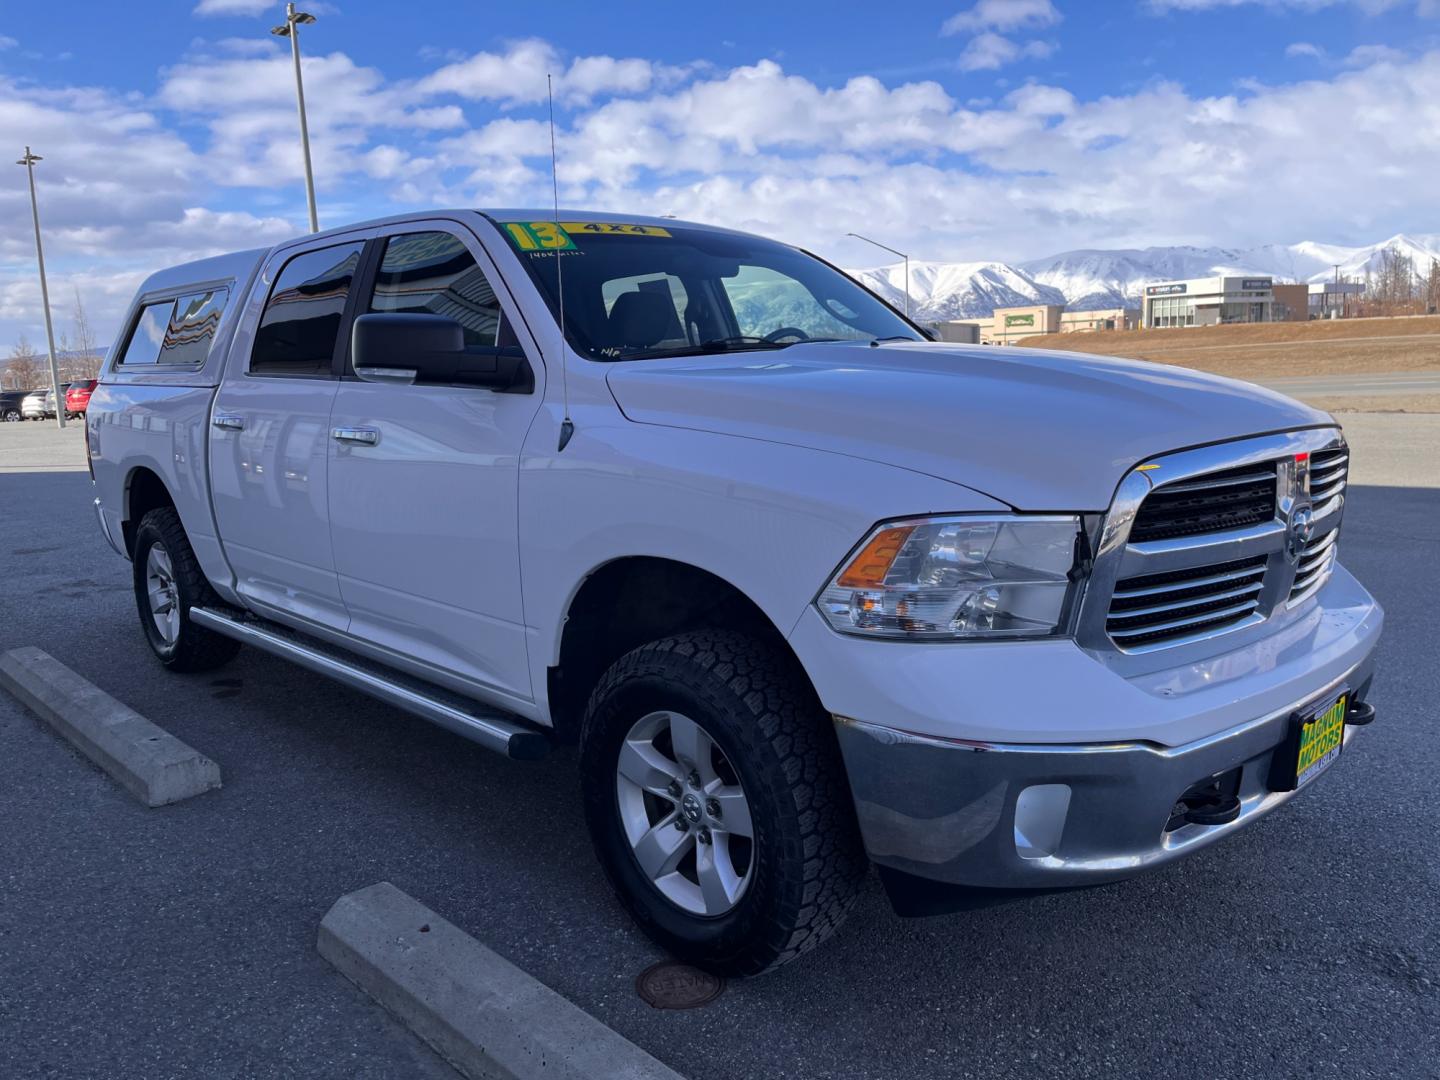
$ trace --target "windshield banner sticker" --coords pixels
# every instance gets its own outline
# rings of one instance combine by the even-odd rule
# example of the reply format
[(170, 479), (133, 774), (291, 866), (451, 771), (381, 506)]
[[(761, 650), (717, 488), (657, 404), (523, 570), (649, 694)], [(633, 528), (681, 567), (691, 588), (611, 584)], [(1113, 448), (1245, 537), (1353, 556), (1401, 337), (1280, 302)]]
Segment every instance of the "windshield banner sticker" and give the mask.
[(554, 222), (515, 222), (505, 223), (503, 227), (516, 247), (523, 251), (550, 251), (575, 250), (575, 244), (563, 227)]

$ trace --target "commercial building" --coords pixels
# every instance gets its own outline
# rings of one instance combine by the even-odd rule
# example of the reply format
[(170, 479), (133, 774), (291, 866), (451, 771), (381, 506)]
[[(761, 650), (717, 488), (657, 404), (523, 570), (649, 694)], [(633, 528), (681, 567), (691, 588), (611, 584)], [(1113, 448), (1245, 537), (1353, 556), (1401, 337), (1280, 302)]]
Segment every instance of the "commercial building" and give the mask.
[(1363, 283), (1337, 282), (1324, 282), (1309, 285), (1308, 305), (1311, 318), (1342, 318), (1353, 311), (1365, 288)]
[(1274, 321), (1274, 283), (1271, 277), (1253, 276), (1233, 277), (1216, 277), (1152, 283), (1144, 286), (1142, 324), (1145, 328), (1160, 328)]
[(1059, 332), (1061, 319), (1064, 309), (1063, 305), (1031, 305), (1023, 306), (995, 308), (987, 333), (983, 320), (981, 324), (982, 340), (996, 344), (1014, 344), (1026, 337)]
[(1273, 321), (1307, 321), (1309, 317), (1309, 284), (1275, 284), (1272, 288), (1273, 298), (1272, 317)]
[(1117, 308), (1085, 311), (1066, 311), (1062, 313), (1060, 321), (1060, 332), (1132, 330), (1138, 328), (1140, 316), (1140, 308)]
[(940, 341), (950, 343), (977, 344), (981, 343), (981, 329), (979, 323), (975, 321), (947, 321), (934, 324), (933, 328)]

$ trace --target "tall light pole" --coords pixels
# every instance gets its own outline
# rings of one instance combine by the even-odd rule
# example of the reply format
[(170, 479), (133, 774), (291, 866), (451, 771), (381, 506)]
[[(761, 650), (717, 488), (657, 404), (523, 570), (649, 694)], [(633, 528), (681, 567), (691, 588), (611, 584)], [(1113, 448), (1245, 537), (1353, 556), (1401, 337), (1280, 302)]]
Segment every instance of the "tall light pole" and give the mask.
[(869, 238), (856, 233), (851, 232), (846, 235), (859, 239), (891, 253), (900, 256), (904, 261), (905, 287), (905, 314), (908, 319), (910, 314), (909, 265), (909, 256), (904, 253)]
[(33, 172), (34, 164), (44, 159), (32, 153), (30, 147), (26, 146), (24, 156), (15, 162), (26, 167), (28, 176), (42, 303), (48, 348), (50, 374), (56, 399), (56, 415), (59, 427), (63, 430), (65, 426), (65, 404), (60, 389), (55, 343), (48, 294), (35, 183)]
[(273, 35), (290, 38), (295, 78), (310, 227), (311, 233), (319, 231), (318, 218), (310, 150), (307, 119), (303, 87), (298, 29), (299, 25), (315, 23), (316, 19), (312, 14), (296, 11), (295, 3), (291, 2), (286, 5), (286, 23), (271, 29)]

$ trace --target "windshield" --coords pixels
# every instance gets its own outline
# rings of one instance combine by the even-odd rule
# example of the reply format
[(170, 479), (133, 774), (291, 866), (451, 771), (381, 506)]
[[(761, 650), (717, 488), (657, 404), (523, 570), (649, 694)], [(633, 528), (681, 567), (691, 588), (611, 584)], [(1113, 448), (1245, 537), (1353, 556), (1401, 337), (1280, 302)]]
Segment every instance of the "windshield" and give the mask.
[(895, 311), (838, 270), (793, 248), (757, 237), (683, 227), (564, 221), (499, 223), (502, 232), (515, 247), (554, 313), (558, 310), (557, 265), (563, 259), (563, 291), (566, 337), (574, 348), (596, 360), (615, 361), (724, 351), (780, 348), (806, 341), (899, 338), (921, 341), (921, 334)]

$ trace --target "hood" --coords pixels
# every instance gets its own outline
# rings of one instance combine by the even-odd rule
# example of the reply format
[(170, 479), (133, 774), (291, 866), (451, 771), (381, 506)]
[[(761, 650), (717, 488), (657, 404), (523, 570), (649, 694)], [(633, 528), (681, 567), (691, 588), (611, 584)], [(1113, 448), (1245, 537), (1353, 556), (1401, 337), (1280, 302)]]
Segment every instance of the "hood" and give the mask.
[(607, 378), (621, 411), (632, 421), (695, 429), (821, 449), (929, 474), (970, 488), (1024, 510), (1095, 511), (1106, 509), (1121, 478), (1135, 465), (1163, 452), (1253, 435), (1334, 423), (1326, 414), (1256, 385), (1166, 365), (1056, 351), (914, 343), (872, 346), (864, 342), (814, 343), (774, 351), (616, 363)]

